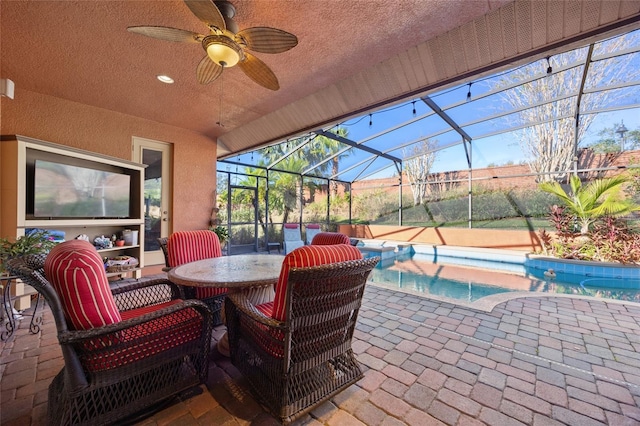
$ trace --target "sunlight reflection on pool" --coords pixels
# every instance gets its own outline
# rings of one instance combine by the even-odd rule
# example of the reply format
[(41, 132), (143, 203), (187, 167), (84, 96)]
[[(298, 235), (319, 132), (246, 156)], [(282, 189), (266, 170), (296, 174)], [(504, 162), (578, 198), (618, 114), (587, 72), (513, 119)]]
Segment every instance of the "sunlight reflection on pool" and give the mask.
[(640, 282), (636, 280), (611, 279), (564, 274), (561, 279), (545, 276), (544, 271), (529, 269), (522, 264), (474, 260), (470, 266), (469, 260), (446, 256), (435, 257), (427, 254), (406, 254), (380, 262), (370, 275), (370, 281), (377, 284), (429, 295), (469, 302), (473, 302), (489, 295), (510, 292), (541, 292), (555, 294), (570, 294), (629, 301), (640, 302)]

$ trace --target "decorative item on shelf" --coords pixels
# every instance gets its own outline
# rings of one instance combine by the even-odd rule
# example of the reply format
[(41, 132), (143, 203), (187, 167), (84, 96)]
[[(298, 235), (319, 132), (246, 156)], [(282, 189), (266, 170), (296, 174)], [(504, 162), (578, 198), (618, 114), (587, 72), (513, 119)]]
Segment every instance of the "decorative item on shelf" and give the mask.
[(115, 246), (120, 247), (124, 246), (125, 242), (124, 239), (119, 239), (115, 241)]
[(138, 231), (136, 230), (125, 229), (123, 232), (123, 238), (125, 242), (124, 244), (130, 246), (136, 246), (138, 243)]
[(51, 229), (35, 228), (25, 228), (25, 235), (29, 235), (36, 232), (40, 232), (46, 234), (47, 238), (55, 243), (64, 242), (66, 235), (65, 231)]
[(94, 240), (94, 245), (98, 250), (112, 248), (112, 244), (111, 240), (103, 235), (99, 236), (101, 237), (96, 237)]
[(90, 241), (89, 237), (85, 234), (80, 234), (75, 238), (79, 240)]
[(114, 258), (105, 258), (105, 268), (106, 272), (125, 272), (130, 271), (137, 268), (138, 264), (138, 260), (134, 257), (130, 256), (115, 256)]

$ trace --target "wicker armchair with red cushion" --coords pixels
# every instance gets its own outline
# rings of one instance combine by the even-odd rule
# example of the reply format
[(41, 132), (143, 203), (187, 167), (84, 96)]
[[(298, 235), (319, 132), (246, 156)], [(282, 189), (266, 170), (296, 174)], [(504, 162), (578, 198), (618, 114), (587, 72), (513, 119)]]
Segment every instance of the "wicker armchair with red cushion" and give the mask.
[[(220, 257), (222, 254), (220, 243), (218, 237), (213, 231), (207, 230), (194, 230), (190, 231), (181, 231), (172, 233), (167, 240), (168, 267), (174, 268), (183, 264), (204, 259), (211, 258)], [(213, 325), (216, 326), (222, 324), (221, 311), (225, 296), (227, 293), (227, 288), (215, 288), (191, 287), (183, 286), (183, 290), (185, 294), (186, 298), (193, 298), (201, 300), (208, 305), (213, 314)]]
[(13, 259), (7, 262), (8, 270), (33, 287), (46, 298), (55, 321), (65, 366), (49, 385), (48, 418), (51, 425), (92, 424), (108, 424), (117, 423), (172, 397), (187, 389), (205, 382), (207, 377), (212, 315), (208, 307), (200, 301), (179, 299), (180, 289), (166, 279), (126, 280), (113, 284), (108, 282), (101, 256), (88, 241), (72, 240), (58, 245), (47, 256), (33, 255)]
[(363, 259), (360, 251), (354, 247), (342, 244), (318, 246), (310, 245), (296, 249), (285, 257), (276, 289), (274, 301), (253, 306), (246, 292), (228, 294), (225, 309), (230, 345), (231, 361), (248, 380), (256, 396), (279, 421), (286, 423), (293, 421), (359, 380), (363, 374), (350, 346), (367, 278), (380, 258)]
[(350, 245), (351, 242), (349, 237), (341, 233), (333, 232), (322, 232), (315, 235), (311, 242), (312, 245), (327, 245), (342, 244), (346, 244)]

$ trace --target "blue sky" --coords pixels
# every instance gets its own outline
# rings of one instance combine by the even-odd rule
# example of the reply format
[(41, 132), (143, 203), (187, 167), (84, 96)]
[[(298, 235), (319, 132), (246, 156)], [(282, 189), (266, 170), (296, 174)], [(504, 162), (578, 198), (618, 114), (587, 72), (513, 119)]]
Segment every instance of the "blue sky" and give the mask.
[[(517, 164), (524, 160), (524, 156), (517, 142), (508, 133), (476, 141), (473, 148), (473, 162), (474, 168), (482, 168), (490, 164), (499, 165), (505, 164), (511, 161)], [(598, 132), (607, 127), (612, 127), (614, 123), (624, 122), (626, 128), (630, 130), (640, 130), (640, 110), (634, 109), (599, 114), (594, 120), (581, 143), (582, 147), (598, 140)], [(443, 151), (438, 157), (434, 166), (434, 171), (456, 170), (467, 168), (466, 158), (462, 147)]]
[[(553, 99), (555, 108), (561, 108), (562, 102), (574, 105), (588, 50), (584, 47), (545, 58), (502, 72), (438, 91), (429, 95), (432, 101), (441, 109), (472, 138), (472, 163), (474, 168), (524, 162), (525, 157), (513, 133), (502, 133), (516, 128), (520, 120), (515, 107), (504, 100), (510, 96), (518, 95), (527, 88), (542, 88), (539, 92), (531, 91), (530, 103), (547, 102)], [(462, 137), (455, 131), (427, 105), (429, 100), (408, 101), (339, 124), (348, 131), (348, 139), (402, 160), (411, 155), (411, 144), (428, 138), (439, 147), (450, 147), (439, 150), (432, 172), (468, 169), (465, 151), (460, 142)], [(603, 103), (593, 104), (597, 108), (613, 108), (640, 105), (640, 88), (632, 83), (640, 78), (640, 30), (596, 44), (585, 86), (586, 91), (582, 98), (581, 109), (588, 109), (595, 95), (588, 92), (614, 86)], [(370, 164), (362, 160), (375, 157), (370, 152), (352, 149), (340, 157), (341, 180), (351, 181), (356, 179), (391, 176), (397, 172), (391, 160), (379, 158)], [(601, 130), (622, 121), (629, 130), (640, 130), (640, 108), (601, 113), (596, 116), (580, 143), (582, 148), (596, 141)], [(229, 160), (255, 164), (260, 158), (258, 154), (242, 154)], [(607, 53), (625, 49), (623, 56), (608, 58)], [(534, 121), (540, 120), (544, 111), (533, 108), (536, 113)], [(526, 86), (517, 87), (523, 82), (532, 82)], [(550, 75), (546, 69), (550, 66), (554, 68)], [(226, 164), (219, 170), (231, 170)], [(619, 40), (625, 40), (621, 45), (615, 45)], [(552, 74), (553, 80), (547, 78)]]

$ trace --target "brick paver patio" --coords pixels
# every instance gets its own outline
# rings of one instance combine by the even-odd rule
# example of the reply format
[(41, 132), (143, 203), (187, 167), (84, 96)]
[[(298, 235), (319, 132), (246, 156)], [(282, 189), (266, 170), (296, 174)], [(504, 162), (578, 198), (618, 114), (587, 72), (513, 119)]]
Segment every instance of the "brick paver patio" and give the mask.
[[(510, 425), (640, 425), (640, 305), (581, 298), (557, 297), (521, 297), (499, 303), (488, 312), (369, 285), (366, 292), (353, 345), (366, 374), (362, 380), (295, 423), (314, 425)], [(51, 314), (45, 310), (45, 322), (39, 335), (28, 334), (28, 317), (21, 322), (18, 332), (3, 345), (0, 371), (2, 392), (0, 413), (2, 425), (40, 425), (46, 423), (47, 386), (63, 365)], [(229, 361), (213, 351), (208, 384), (138, 424), (145, 425), (268, 425), (277, 424), (251, 395), (246, 382)], [(219, 339), (225, 329), (220, 326), (214, 333)]]

